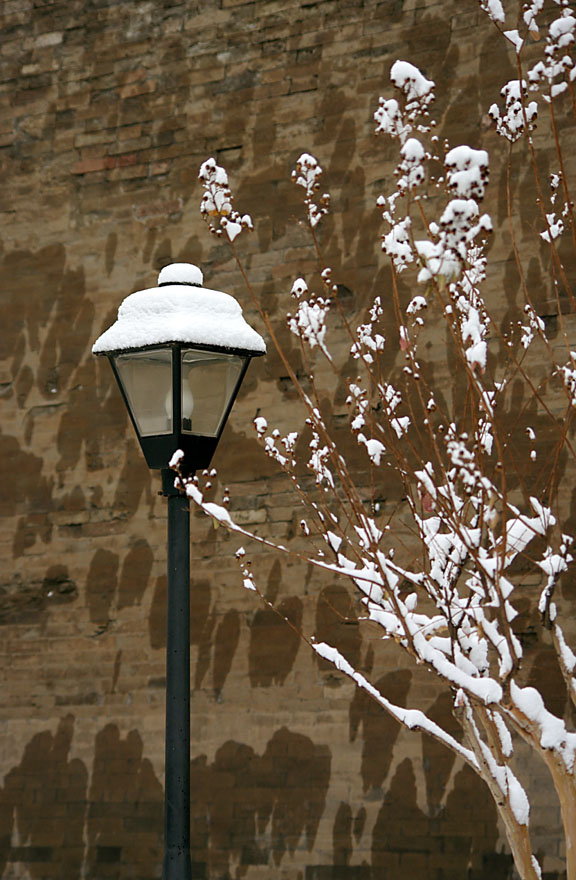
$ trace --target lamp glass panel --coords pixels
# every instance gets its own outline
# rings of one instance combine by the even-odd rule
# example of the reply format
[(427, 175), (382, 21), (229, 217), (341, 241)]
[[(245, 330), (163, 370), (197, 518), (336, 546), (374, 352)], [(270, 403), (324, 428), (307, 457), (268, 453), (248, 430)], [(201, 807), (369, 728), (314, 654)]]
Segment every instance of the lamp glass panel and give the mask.
[(162, 435), (173, 433), (172, 360), (172, 349), (155, 349), (146, 351), (122, 354), (115, 356), (115, 364), (134, 419), (141, 436)]
[(230, 403), (233, 399), (241, 379), (247, 358), (238, 355), (198, 350), (183, 350), (181, 372), (182, 380), (182, 432), (209, 437), (217, 437), (221, 428)]

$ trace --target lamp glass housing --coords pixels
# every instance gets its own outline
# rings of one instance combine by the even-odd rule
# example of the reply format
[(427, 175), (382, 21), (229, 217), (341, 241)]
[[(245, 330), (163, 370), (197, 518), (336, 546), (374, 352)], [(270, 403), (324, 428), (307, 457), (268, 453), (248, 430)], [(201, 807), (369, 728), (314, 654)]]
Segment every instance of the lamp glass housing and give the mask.
[(230, 350), (202, 347), (174, 342), (138, 349), (130, 349), (107, 353), (127, 406), (143, 452), (149, 467), (153, 469), (166, 469), (174, 452), (179, 449), (184, 452), (184, 458), (180, 463), (181, 473), (186, 474), (208, 467), (252, 356), (253, 352), (238, 349)]
[(196, 349), (182, 349), (181, 356), (181, 428), (183, 433), (209, 437), (218, 437), (247, 365), (248, 358), (237, 354)]
[(172, 383), (173, 385), (172, 364), (173, 353), (171, 348), (157, 348), (143, 351), (120, 353), (115, 356), (115, 365), (138, 432), (143, 437), (172, 434), (174, 421)]

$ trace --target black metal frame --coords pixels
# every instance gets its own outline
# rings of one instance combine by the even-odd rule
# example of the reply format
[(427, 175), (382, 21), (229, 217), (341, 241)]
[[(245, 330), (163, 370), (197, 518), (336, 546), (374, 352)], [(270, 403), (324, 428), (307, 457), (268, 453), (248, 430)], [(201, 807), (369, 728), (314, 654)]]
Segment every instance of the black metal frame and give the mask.
[[(149, 468), (161, 470), (166, 468), (174, 452), (179, 449), (183, 451), (184, 456), (180, 464), (181, 473), (185, 476), (189, 475), (194, 471), (208, 468), (218, 444), (220, 437), (238, 393), (251, 360), (263, 353), (239, 349), (234, 349), (200, 344), (177, 342), (166, 342), (158, 344), (134, 348), (103, 352), (108, 358), (128, 411), (142, 450)], [(188, 349), (236, 355), (247, 359), (239, 376), (236, 387), (223, 417), (217, 437), (210, 437), (184, 433), (181, 428), (181, 352)], [(173, 429), (171, 434), (141, 436), (123, 387), (114, 359), (118, 355), (167, 348), (172, 350)]]

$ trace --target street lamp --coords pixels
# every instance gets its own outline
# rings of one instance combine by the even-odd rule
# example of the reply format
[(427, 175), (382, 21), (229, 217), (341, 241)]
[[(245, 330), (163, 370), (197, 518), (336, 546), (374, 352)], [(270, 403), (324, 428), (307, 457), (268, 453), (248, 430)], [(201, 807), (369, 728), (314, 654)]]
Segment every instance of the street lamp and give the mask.
[(202, 272), (192, 264), (178, 263), (165, 267), (159, 274), (157, 287), (138, 291), (127, 297), (120, 306), (117, 321), (97, 339), (91, 351), (108, 357), (149, 467), (162, 471), (162, 491), (168, 500), (168, 574), (167, 597), (165, 822), (165, 848), (162, 880), (191, 880), (190, 839), (190, 527), (188, 498), (175, 487), (174, 472), (167, 466), (175, 450), (181, 450), (180, 470), (186, 476), (209, 466), (251, 358), (265, 354), (265, 341), (244, 320), (240, 305), (227, 293), (202, 288)]

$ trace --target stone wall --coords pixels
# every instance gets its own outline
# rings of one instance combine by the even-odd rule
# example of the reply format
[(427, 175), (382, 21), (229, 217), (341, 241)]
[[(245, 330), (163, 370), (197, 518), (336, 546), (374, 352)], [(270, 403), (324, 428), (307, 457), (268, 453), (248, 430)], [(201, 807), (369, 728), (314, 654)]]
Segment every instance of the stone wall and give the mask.
[[(0, 9), (1, 315), (0, 350), (0, 654), (0, 877), (5, 878), (130, 878), (144, 880), (160, 876), (163, 790), (166, 508), (138, 447), (108, 367), (89, 352), (127, 292), (155, 284), (159, 268), (176, 259), (202, 266), (206, 285), (236, 294), (252, 324), (259, 325), (227, 246), (210, 236), (199, 215), (198, 166), (211, 154), (228, 169), (239, 209), (252, 214), (257, 231), (239, 244), (252, 281), (290, 347), (280, 320), (294, 276), (317, 272), (290, 171), (302, 150), (313, 151), (324, 167), (334, 207), (321, 239), (350, 317), (360, 317), (367, 298), (385, 289), (390, 275), (379, 249), (379, 221), (375, 199), (392, 173), (393, 147), (374, 137), (372, 115), (397, 57), (417, 63), (438, 85), (437, 114), (443, 134), (491, 150), (496, 165), (506, 152), (484, 116), (502, 84), (514, 74), (514, 57), (497, 38), (473, 0), (147, 0), (4, 0)], [(316, 661), (287, 625), (243, 590), (233, 554), (238, 543), (201, 514), (192, 516), (192, 711), (193, 855), (196, 876), (327, 880), (509, 878), (512, 865), (490, 796), (452, 756), (430, 740), (405, 732), (331, 669)], [(356, 613), (343, 586), (254, 549), (253, 558), (268, 597), (293, 621), (337, 642), (396, 702), (422, 706), (449, 724), (449, 707), (432, 680), (391, 649), (377, 650), (368, 633), (340, 619)], [(250, 425), (259, 409), (281, 427), (290, 423), (296, 403), (280, 359), (272, 352), (252, 366), (215, 458), (221, 484), (230, 485), (237, 516), (253, 528), (286, 540), (299, 518), (284, 482), (258, 448)], [(531, 770), (547, 880), (562, 877), (557, 809), (540, 770)], [(507, 299), (518, 289), (509, 234), (503, 229), (492, 242), (493, 290), (505, 279)], [(559, 674), (545, 645), (536, 646), (533, 676), (547, 676), (559, 712), (564, 710)], [(513, 181), (523, 221), (530, 224), (532, 186), (529, 168)], [(529, 267), (543, 304), (552, 298), (543, 257), (535, 254)], [(497, 223), (506, 216), (495, 174), (491, 209)], [(334, 384), (328, 406), (335, 414), (343, 408), (343, 382)]]

